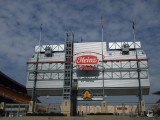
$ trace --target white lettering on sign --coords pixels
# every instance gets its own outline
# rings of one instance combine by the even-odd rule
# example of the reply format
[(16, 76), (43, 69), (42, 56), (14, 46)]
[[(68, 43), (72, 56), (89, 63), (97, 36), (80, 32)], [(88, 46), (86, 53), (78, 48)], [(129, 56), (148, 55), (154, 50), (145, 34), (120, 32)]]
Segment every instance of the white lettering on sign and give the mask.
[(81, 70), (94, 70), (94, 66), (88, 66), (82, 65), (80, 69)]
[(99, 60), (98, 60), (97, 56), (89, 55), (85, 55), (77, 57), (76, 62), (76, 64), (98, 64)]

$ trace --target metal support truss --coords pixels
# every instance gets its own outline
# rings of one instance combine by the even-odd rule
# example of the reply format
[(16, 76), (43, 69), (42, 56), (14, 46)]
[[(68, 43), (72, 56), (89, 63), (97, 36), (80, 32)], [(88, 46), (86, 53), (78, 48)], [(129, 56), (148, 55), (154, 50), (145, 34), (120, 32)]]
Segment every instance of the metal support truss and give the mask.
[[(38, 62), (37, 71), (38, 71), (37, 75), (37, 79), (38, 81), (45, 80), (63, 80), (64, 78), (64, 63), (49, 63), (46, 61), (47, 62), (39, 63)], [(33, 73), (36, 66), (36, 63), (32, 63), (28, 64), (28, 73), (29, 71), (28, 79), (29, 81), (33, 81), (34, 79), (34, 75)]]

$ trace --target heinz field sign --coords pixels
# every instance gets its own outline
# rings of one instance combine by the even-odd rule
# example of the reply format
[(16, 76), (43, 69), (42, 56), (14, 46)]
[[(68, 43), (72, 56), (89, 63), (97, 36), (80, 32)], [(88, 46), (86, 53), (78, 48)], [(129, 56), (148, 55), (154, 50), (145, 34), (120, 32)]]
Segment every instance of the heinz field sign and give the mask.
[(97, 56), (91, 55), (85, 55), (81, 56), (78, 56), (75, 61), (77, 65), (93, 65), (98, 64), (99, 60), (98, 60)]

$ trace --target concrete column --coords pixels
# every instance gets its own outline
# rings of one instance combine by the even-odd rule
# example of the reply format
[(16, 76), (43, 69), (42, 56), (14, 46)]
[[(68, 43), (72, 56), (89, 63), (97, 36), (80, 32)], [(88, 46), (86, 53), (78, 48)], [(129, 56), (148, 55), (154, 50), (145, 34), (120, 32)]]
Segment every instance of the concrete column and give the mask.
[(70, 111), (71, 113), (70, 107), (71, 109), (71, 104), (69, 100), (66, 100), (62, 101), (62, 102), (60, 106), (61, 110), (61, 113), (66, 114), (68, 116), (70, 116)]
[[(142, 111), (140, 111), (144, 113), (146, 110), (145, 102), (144, 101), (141, 101), (141, 104), (140, 104), (140, 101), (138, 107), (139, 107), (139, 111), (141, 107)], [(140, 106), (141, 105), (141, 106)]]
[(0, 107), (1, 110), (5, 110), (5, 102), (1, 102)]
[(106, 101), (102, 101), (101, 104), (101, 112), (104, 113), (108, 113), (108, 106)]
[(124, 116), (126, 109), (125, 111), (125, 106), (126, 105), (122, 104), (122, 113)]
[[(28, 113), (33, 113), (33, 101), (31, 101), (29, 102), (29, 109), (28, 109)], [(35, 103), (35, 108), (34, 109), (36, 108), (36, 103)], [(36, 111), (34, 110), (34, 111)]]
[(115, 104), (114, 109), (114, 114), (117, 114), (117, 106)]

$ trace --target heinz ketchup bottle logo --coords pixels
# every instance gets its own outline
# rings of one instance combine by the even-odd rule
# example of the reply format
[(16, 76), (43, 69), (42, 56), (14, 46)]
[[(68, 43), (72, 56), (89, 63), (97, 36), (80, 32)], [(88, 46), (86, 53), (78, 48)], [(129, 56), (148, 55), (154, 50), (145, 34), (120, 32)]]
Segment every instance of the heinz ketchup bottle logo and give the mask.
[(97, 57), (98, 56), (88, 55), (82, 55), (84, 56), (80, 56), (76, 58), (76, 64), (98, 64), (98, 60), (99, 61)]

